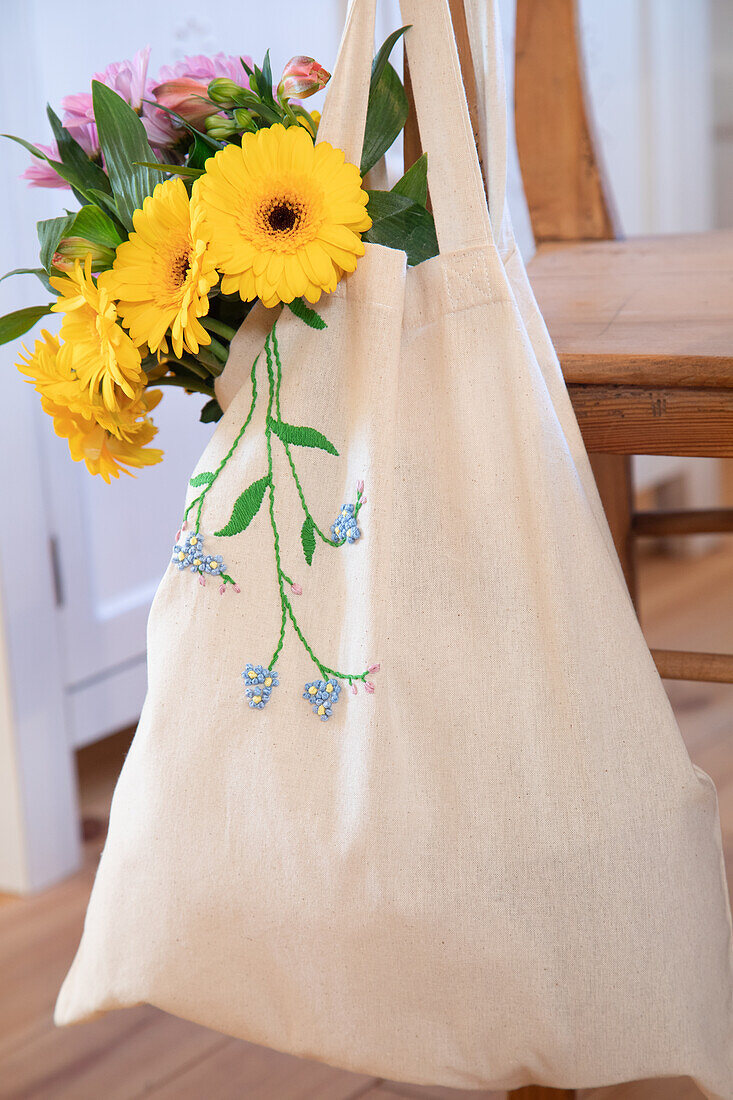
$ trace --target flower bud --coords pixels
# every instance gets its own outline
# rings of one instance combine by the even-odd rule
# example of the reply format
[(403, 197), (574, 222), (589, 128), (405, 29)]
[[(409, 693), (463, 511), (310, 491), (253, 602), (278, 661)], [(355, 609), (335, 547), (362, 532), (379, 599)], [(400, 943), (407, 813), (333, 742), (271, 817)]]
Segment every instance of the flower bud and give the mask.
[(221, 107), (230, 108), (241, 105), (246, 101), (242, 98), (247, 90), (226, 77), (217, 77), (208, 83), (208, 97)]
[(92, 243), (80, 237), (71, 237), (61, 238), (53, 257), (53, 266), (62, 271), (72, 271), (76, 260), (84, 261), (88, 255), (91, 255), (92, 271), (100, 271), (111, 267), (115, 257), (115, 251), (105, 246)]
[(206, 132), (212, 137), (218, 140), (225, 140), (233, 136), (240, 131), (235, 121), (227, 116), (217, 115), (206, 117), (205, 124)]
[(218, 113), (219, 106), (208, 101), (208, 89), (206, 84), (201, 81), (188, 77), (181, 77), (163, 83), (153, 88), (152, 94), (161, 106), (173, 111), (191, 124), (202, 123), (208, 116)]
[(233, 113), (238, 129), (244, 132), (256, 132), (257, 129), (250, 113), (246, 108), (236, 108)]
[(365, 681), (364, 685), (365, 689), (368, 694), (373, 694), (375, 691), (375, 685), (369, 681)]
[(330, 73), (312, 58), (307, 56), (294, 56), (285, 66), (277, 91), (278, 95), (285, 99), (296, 98), (306, 98), (320, 91), (330, 79)]
[(303, 590), (301, 586), (297, 583), (293, 582), (291, 586), (292, 592), (296, 595), (302, 595)]

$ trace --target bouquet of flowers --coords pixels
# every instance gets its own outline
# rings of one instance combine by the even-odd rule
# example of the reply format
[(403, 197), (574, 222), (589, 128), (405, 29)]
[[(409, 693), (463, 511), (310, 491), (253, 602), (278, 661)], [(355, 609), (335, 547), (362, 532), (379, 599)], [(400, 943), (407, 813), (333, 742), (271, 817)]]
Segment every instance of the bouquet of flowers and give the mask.
[(39, 266), (7, 273), (35, 275), (54, 299), (0, 317), (0, 344), (18, 338), (52, 312), (62, 315), (58, 336), (43, 329), (31, 352), (24, 345), (18, 368), (35, 387), (57, 434), (67, 439), (72, 458), (106, 480), (162, 460), (162, 451), (150, 446), (157, 430), (150, 415), (169, 385), (207, 398), (199, 417), (206, 422), (220, 419), (213, 383), (226, 364), (231, 339), (258, 298), (269, 308), (282, 303), (306, 319), (323, 293), (332, 292), (340, 278), (354, 270), (365, 240), (404, 250), (412, 265), (438, 253), (433, 219), (427, 208), (427, 164), (423, 155), (388, 192), (363, 188), (363, 177), (388, 150), (404, 126), (409, 111), (405, 91), (388, 57), (406, 27), (391, 34), (374, 59), (361, 164), (352, 165), (327, 142), (316, 143), (320, 114), (301, 103), (324, 87), (330, 74), (311, 57), (292, 57), (274, 87), (268, 52), (260, 68), (247, 57), (189, 57), (148, 79), (148, 48), (94, 76), (91, 92), (65, 97), (63, 120), (48, 106), (53, 145), (34, 145), (11, 134), (36, 160), (24, 174), (33, 186), (67, 188), (80, 207), (38, 224)]

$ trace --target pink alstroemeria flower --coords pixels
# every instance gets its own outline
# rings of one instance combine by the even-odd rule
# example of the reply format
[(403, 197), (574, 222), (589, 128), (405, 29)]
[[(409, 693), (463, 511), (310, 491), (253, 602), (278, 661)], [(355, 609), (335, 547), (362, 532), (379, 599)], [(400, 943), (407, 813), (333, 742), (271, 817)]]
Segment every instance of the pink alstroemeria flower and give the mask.
[(193, 125), (200, 124), (208, 117), (219, 112), (220, 108), (208, 100), (208, 84), (189, 77), (181, 77), (166, 81), (152, 89), (153, 96), (161, 106), (172, 110)]
[(330, 79), (330, 73), (311, 57), (299, 55), (290, 59), (284, 68), (280, 83), (277, 90), (279, 96), (288, 99), (296, 97), (302, 99), (315, 94), (323, 88)]
[(156, 83), (160, 84), (180, 78), (191, 78), (207, 85), (212, 80), (218, 77), (225, 77), (245, 88), (249, 87), (249, 80), (242, 64), (243, 60), (251, 69), (253, 65), (252, 58), (248, 56), (241, 57), (219, 53), (211, 57), (199, 55), (184, 58), (169, 66), (162, 66)]
[[(48, 188), (69, 189), (69, 185), (55, 171), (46, 161), (34, 157), (28, 168), (22, 173), (20, 178), (28, 180), (30, 186)], [(60, 161), (59, 151), (56, 142), (49, 146), (38, 143), (37, 148), (53, 160)]]

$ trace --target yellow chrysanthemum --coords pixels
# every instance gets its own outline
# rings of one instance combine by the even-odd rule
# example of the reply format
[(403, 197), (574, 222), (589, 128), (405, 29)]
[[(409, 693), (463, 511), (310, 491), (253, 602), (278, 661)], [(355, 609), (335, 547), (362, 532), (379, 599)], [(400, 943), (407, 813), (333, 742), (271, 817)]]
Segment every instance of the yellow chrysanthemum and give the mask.
[(119, 246), (107, 285), (118, 302), (118, 311), (135, 344), (139, 347), (147, 343), (150, 351), (167, 350), (166, 334), (169, 328), (175, 356), (180, 356), (184, 348), (196, 355), (200, 345), (210, 344), (210, 336), (197, 319), (209, 313), (208, 293), (219, 279), (200, 229), (201, 214), (192, 207), (183, 180), (176, 178), (160, 183), (133, 216), (134, 231), (128, 241)]
[(65, 368), (95, 395), (100, 392), (105, 405), (112, 410), (117, 409), (123, 394), (132, 400), (140, 396), (144, 382), (140, 353), (119, 324), (113, 299), (106, 285), (107, 271), (95, 282), (91, 270), (91, 257), (87, 256), (83, 269), (80, 261), (76, 260), (73, 272), (66, 277), (54, 277), (49, 281), (60, 294), (52, 310), (64, 314), (61, 330), (62, 343), (59, 353)]
[(324, 142), (314, 145), (304, 127), (278, 125), (243, 135), (241, 147), (231, 143), (207, 162), (206, 173), (194, 184), (193, 201), (203, 209), (202, 231), (206, 235), (214, 263), (222, 273), (222, 292), (238, 292), (244, 301), (259, 297), (267, 307), (304, 295), (311, 302), (317, 302), (323, 291), (332, 292), (343, 274), (354, 270), (364, 248), (359, 235), (372, 225), (365, 208), (368, 198), (356, 166), (345, 161), (343, 152)]
[(55, 434), (67, 439), (72, 458), (76, 461), (84, 460), (89, 471), (100, 476), (108, 483), (111, 477), (119, 478), (120, 472), (129, 473), (125, 466), (142, 467), (162, 461), (163, 451), (147, 447), (158, 431), (147, 415), (161, 400), (161, 390), (146, 390), (134, 398), (120, 397), (117, 410), (107, 409), (99, 394), (91, 394), (88, 387), (76, 378), (61, 354), (63, 347), (58, 339), (44, 330), (32, 353), (25, 348), (17, 369), (27, 376), (41, 396), (42, 408), (53, 418)]

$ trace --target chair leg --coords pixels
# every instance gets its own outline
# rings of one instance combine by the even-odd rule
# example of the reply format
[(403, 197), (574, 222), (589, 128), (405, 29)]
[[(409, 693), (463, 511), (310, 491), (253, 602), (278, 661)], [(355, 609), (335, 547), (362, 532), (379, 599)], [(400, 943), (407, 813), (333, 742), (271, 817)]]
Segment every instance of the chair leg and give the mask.
[(558, 1090), (541, 1086), (528, 1086), (508, 1093), (507, 1100), (575, 1100), (580, 1095), (574, 1090)]
[(636, 575), (632, 534), (633, 508), (633, 489), (631, 455), (599, 454), (591, 454), (589, 457), (601, 499), (628, 588), (633, 602), (637, 603)]

